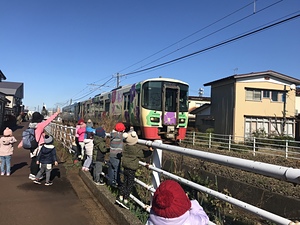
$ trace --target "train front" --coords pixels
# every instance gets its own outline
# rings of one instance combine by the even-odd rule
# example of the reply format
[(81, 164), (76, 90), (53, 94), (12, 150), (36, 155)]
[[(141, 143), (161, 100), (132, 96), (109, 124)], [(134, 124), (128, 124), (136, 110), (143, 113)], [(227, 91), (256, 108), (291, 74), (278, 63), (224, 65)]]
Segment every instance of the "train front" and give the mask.
[(151, 79), (144, 82), (141, 87), (141, 128), (144, 138), (152, 140), (165, 140), (174, 141), (181, 140), (185, 138), (188, 121), (188, 91), (189, 87), (187, 83), (178, 80), (161, 78)]

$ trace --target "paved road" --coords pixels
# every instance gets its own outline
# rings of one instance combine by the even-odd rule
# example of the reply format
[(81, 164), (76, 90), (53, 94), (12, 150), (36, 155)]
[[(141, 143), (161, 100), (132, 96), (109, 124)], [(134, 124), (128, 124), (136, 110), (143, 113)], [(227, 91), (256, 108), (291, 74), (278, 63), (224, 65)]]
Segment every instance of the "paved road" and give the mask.
[[(94, 225), (89, 216), (89, 213), (80, 200), (65, 175), (65, 170), (62, 165), (55, 167), (52, 174), (54, 177), (52, 186), (38, 185), (28, 179), (30, 160), (28, 150), (18, 149), (16, 143), (11, 163), (12, 169), (12, 173), (10, 177), (4, 176), (0, 176), (0, 224), (11, 225), (30, 225), (34, 224), (45, 225)], [(25, 128), (20, 126), (18, 129), (13, 129), (13, 133), (17, 140), (20, 141), (22, 132)]]

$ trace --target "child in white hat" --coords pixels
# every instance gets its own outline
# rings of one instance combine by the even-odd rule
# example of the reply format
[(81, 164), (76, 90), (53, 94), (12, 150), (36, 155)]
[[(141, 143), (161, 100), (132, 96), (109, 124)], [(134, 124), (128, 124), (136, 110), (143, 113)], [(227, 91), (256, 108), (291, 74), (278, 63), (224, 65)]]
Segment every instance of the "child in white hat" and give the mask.
[(53, 140), (52, 136), (48, 135), (45, 135), (44, 139), (44, 143), (42, 147), (37, 156), (37, 160), (36, 162), (37, 164), (41, 164), (40, 169), (36, 176), (35, 180), (33, 182), (37, 184), (41, 184), (40, 180), (44, 171), (46, 174), (46, 180), (45, 185), (48, 186), (52, 185), (52, 183), (50, 180), (51, 173), (53, 164), (57, 166), (58, 165), (55, 146), (53, 144)]

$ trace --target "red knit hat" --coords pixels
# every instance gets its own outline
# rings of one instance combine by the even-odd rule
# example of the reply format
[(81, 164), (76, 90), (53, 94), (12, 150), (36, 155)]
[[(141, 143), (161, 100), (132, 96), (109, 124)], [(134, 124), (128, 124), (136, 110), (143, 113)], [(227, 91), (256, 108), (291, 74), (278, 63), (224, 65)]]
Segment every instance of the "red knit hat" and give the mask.
[(161, 217), (168, 218), (174, 218), (179, 217), (181, 216), (191, 208), (191, 204), (190, 200), (180, 185), (180, 184), (173, 180), (167, 180), (163, 182), (162, 182), (158, 188), (156, 190), (154, 194), (152, 205), (152, 209), (155, 213), (157, 215)]
[(77, 124), (80, 125), (80, 124), (85, 122), (84, 121), (81, 117), (81, 119), (79, 119)]
[(117, 123), (115, 126), (115, 130), (119, 132), (122, 132), (126, 130), (124, 129), (126, 129), (124, 124), (120, 122), (121, 123)]

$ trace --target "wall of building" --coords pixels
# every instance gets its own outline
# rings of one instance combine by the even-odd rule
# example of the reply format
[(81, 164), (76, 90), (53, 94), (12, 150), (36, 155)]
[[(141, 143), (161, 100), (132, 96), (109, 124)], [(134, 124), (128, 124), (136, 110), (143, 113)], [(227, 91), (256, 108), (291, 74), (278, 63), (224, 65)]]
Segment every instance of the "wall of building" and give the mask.
[(211, 90), (211, 114), (214, 120), (214, 126), (215, 124), (214, 132), (218, 134), (232, 134), (233, 130), (233, 116), (234, 108), (235, 102), (234, 104), (235, 98), (234, 83), (232, 82), (222, 82), (224, 83), (220, 83), (217, 85), (212, 85)]
[(238, 136), (244, 136), (245, 126), (245, 116), (254, 117), (272, 117), (283, 118), (284, 104), (282, 101), (274, 102), (268, 98), (264, 98), (260, 101), (254, 101), (246, 100), (246, 88), (260, 89), (267, 90), (273, 90), (284, 91), (286, 86), (287, 94), (285, 108), (286, 106), (286, 117), (294, 117), (295, 107), (295, 90), (290, 90), (289, 84), (277, 81), (271, 79), (268, 81), (261, 82), (257, 82), (254, 80), (250, 80), (236, 83), (236, 107), (234, 112), (235, 114), (235, 118), (234, 131), (233, 135)]

